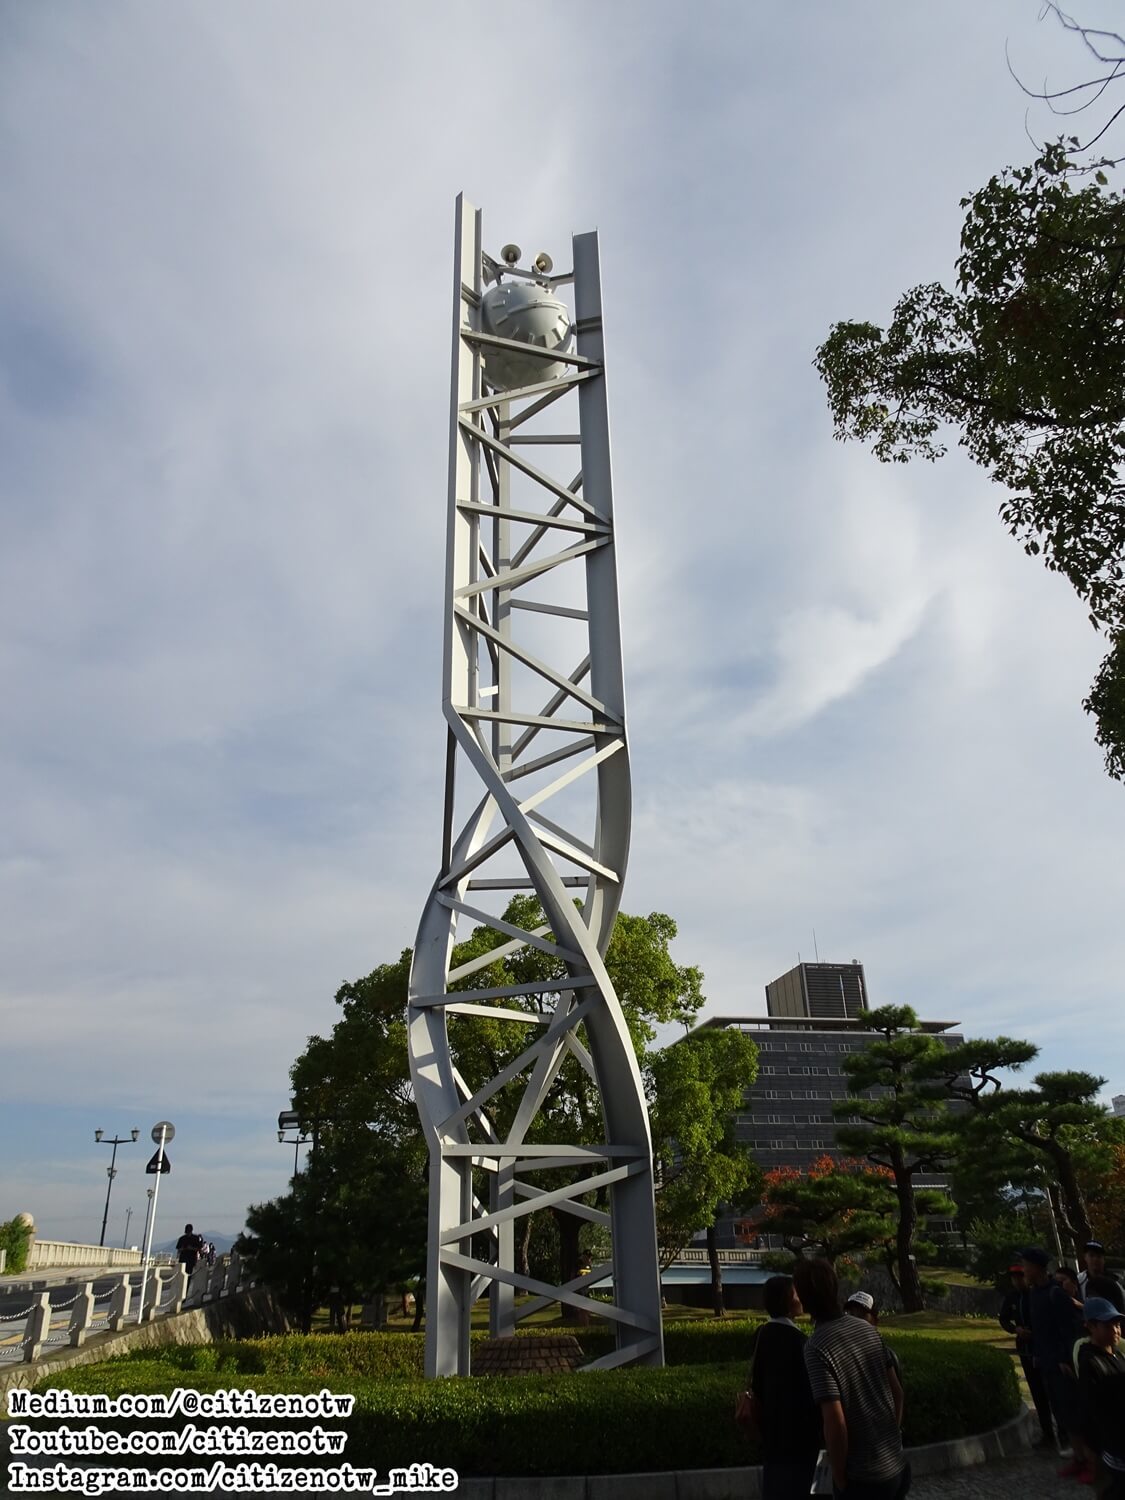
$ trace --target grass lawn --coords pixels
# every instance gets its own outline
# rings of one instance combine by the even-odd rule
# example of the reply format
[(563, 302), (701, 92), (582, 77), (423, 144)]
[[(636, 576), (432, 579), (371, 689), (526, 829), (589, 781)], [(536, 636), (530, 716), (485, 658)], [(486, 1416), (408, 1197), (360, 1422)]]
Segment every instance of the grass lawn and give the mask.
[(879, 1328), (888, 1332), (898, 1331), (937, 1335), (943, 1337), (988, 1344), (1014, 1354), (1014, 1339), (1003, 1330), (995, 1319), (970, 1317), (933, 1310), (918, 1313), (908, 1314), (886, 1313), (879, 1318)]

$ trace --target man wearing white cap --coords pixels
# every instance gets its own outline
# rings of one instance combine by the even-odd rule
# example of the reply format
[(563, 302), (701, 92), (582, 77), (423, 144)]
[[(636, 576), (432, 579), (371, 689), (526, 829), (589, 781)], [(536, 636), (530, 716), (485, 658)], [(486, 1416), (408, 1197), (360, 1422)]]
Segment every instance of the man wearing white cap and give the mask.
[[(874, 1328), (878, 1329), (878, 1313), (873, 1295), (863, 1290), (857, 1290), (848, 1297), (845, 1306), (846, 1312), (862, 1319)], [(888, 1363), (901, 1382), (901, 1364), (895, 1351), (883, 1341)]]

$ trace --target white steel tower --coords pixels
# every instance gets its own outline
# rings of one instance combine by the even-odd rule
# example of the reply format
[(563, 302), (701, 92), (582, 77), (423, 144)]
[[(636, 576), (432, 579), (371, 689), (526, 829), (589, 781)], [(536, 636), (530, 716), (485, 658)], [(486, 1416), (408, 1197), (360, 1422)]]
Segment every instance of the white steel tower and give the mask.
[[(496, 259), (483, 252), (481, 214), (460, 196), (456, 212), (443, 705), (448, 737), (442, 864), (421, 918), (411, 972), (408, 1023), (411, 1077), (431, 1156), (425, 1371), (430, 1377), (470, 1373), (470, 1311), (487, 1291), (493, 1336), (511, 1335), (520, 1319), (551, 1301), (606, 1316), (617, 1329), (616, 1349), (596, 1366), (663, 1362), (649, 1121), (634, 1049), (604, 961), (619, 904), (629, 844), (630, 804), (597, 234), (573, 237), (573, 271), (556, 276), (545, 252), (523, 269), (519, 247), (508, 244)], [(597, 1226), (606, 1256), (559, 1286), (517, 1269), (515, 1231), (524, 1215), (551, 1208)], [(584, 1070), (595, 1090), (601, 1118), (584, 1126), (551, 1105), (563, 1065)], [(469, 1019), (493, 1041), (473, 1053), (482, 1076), (462, 1076), (455, 1028)], [(535, 910), (526, 927), (504, 917), (511, 898), (523, 895), (522, 911)], [(476, 930), (473, 956), (455, 961), (454, 945)], [(612, 1294), (608, 1304), (588, 1296), (596, 1285)], [(573, 312), (560, 293), (573, 285)]]

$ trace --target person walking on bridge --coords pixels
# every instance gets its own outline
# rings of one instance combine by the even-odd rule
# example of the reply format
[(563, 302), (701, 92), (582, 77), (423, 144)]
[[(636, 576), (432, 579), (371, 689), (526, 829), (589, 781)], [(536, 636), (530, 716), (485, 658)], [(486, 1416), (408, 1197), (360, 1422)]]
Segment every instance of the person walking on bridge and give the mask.
[(185, 1267), (186, 1273), (190, 1277), (195, 1268), (203, 1247), (202, 1237), (194, 1233), (192, 1223), (186, 1223), (184, 1232), (177, 1241), (176, 1250), (179, 1262)]

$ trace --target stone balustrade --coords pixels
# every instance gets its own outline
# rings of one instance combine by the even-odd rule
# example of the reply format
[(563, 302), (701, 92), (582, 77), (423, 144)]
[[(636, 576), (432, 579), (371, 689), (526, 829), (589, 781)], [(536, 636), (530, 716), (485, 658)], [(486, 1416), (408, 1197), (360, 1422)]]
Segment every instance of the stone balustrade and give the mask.
[[(201, 1262), (190, 1276), (184, 1266), (151, 1266), (145, 1285), (143, 1306), (138, 1304), (139, 1287), (134, 1284), (135, 1272), (125, 1271), (107, 1287), (108, 1276), (97, 1278), (101, 1289), (96, 1292), (94, 1280), (21, 1294), (28, 1299), (24, 1308), (3, 1317), (0, 1333), (8, 1336), (0, 1353), (23, 1363), (35, 1363), (56, 1346), (82, 1347), (91, 1334), (119, 1332), (134, 1323), (151, 1322), (232, 1295), (256, 1284), (236, 1251), (229, 1256), (218, 1259), (213, 1267)], [(70, 1292), (64, 1300), (52, 1300)]]
[(26, 1269), (29, 1273), (35, 1270), (70, 1266), (91, 1267), (103, 1265), (110, 1268), (139, 1267), (142, 1262), (141, 1250), (69, 1243), (35, 1238), (31, 1244)]

